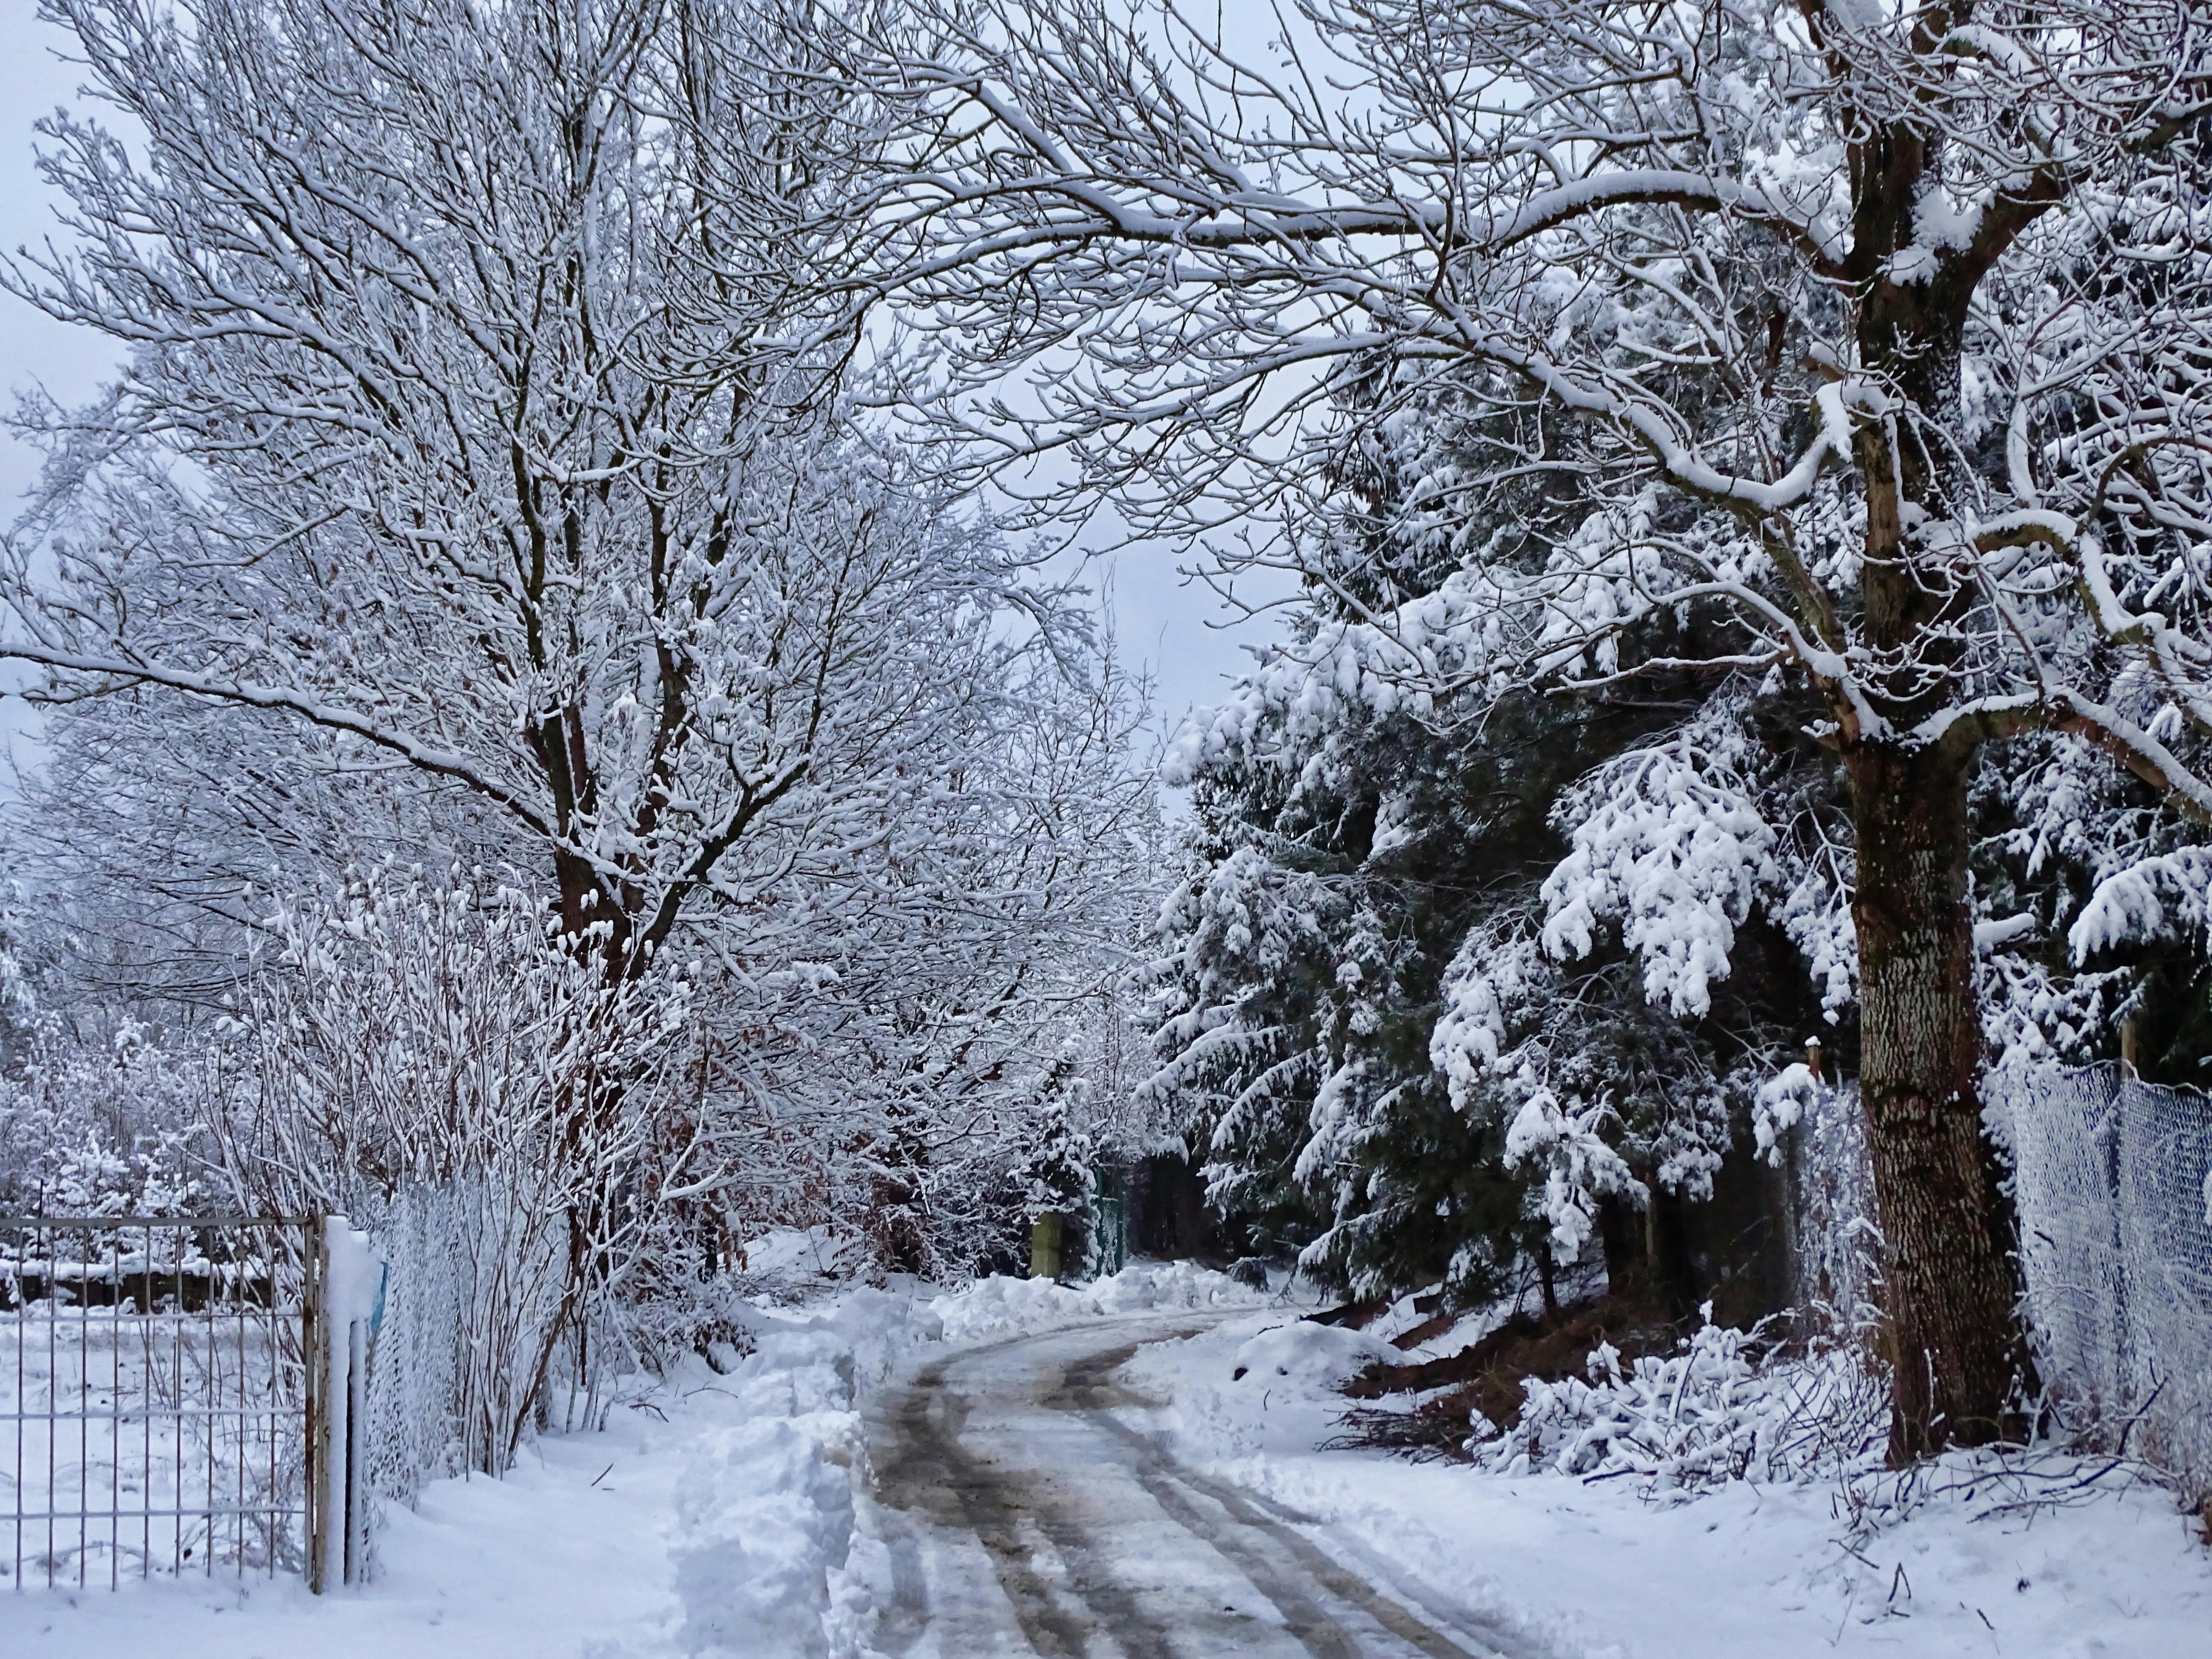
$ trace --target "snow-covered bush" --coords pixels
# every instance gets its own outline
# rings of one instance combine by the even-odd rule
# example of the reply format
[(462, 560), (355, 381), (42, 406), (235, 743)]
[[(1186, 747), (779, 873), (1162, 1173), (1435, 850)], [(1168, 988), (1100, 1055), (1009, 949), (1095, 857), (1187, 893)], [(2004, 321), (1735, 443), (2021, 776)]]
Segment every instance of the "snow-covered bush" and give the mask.
[(1590, 1478), (1634, 1477), (1650, 1494), (1676, 1493), (1733, 1480), (1790, 1482), (1848, 1475), (1879, 1466), (1887, 1431), (1888, 1389), (1855, 1345), (1826, 1346), (1798, 1358), (1762, 1352), (1760, 1334), (1714, 1325), (1706, 1305), (1706, 1322), (1671, 1356), (1643, 1356), (1625, 1367), (1612, 1344), (1601, 1343), (1588, 1358), (1589, 1381), (1527, 1379), (1520, 1421), (1503, 1433), (1480, 1423), (1469, 1449), (1483, 1465), (1496, 1473), (1551, 1472)]
[(594, 963), (559, 947), (541, 907), (515, 888), (455, 872), (447, 879), (385, 870), (365, 872), (334, 898), (292, 907), (269, 921), (279, 962), (252, 990), (234, 1023), (259, 1086), (221, 1127), (224, 1165), (236, 1188), (271, 1214), (339, 1211), (369, 1229), (392, 1258), (396, 1297), (379, 1340), (372, 1463), (386, 1494), (404, 1497), (423, 1480), (467, 1468), (503, 1473), (546, 1404), (557, 1354), (575, 1354), (590, 1322), (606, 1319), (641, 1264), (661, 1184), (681, 1175), (681, 1159), (653, 1158), (653, 1077), (680, 1025), (681, 990), (653, 980), (609, 986)]
[(206, 1126), (218, 1117), (237, 1084), (233, 1068), (214, 1049), (170, 1048), (143, 1026), (125, 1018), (106, 1042), (80, 1040), (59, 1019), (46, 1015), (31, 1020), (28, 1051), (21, 1075), (0, 1077), (0, 1212), (76, 1215), (185, 1213), (202, 1195), (222, 1191), (225, 1184), (209, 1162), (213, 1148)]
[(1316, 1398), (1335, 1393), (1340, 1383), (1374, 1364), (1402, 1361), (1404, 1354), (1380, 1338), (1361, 1330), (1298, 1319), (1256, 1335), (1241, 1346), (1233, 1357), (1230, 1382), (1291, 1398), (1301, 1394)]

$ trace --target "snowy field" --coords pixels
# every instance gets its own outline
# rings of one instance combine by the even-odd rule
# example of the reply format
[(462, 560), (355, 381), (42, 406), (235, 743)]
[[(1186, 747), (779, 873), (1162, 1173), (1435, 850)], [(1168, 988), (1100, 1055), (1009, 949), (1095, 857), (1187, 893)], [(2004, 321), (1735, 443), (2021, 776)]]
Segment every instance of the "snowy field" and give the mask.
[[(1886, 1528), (1853, 1534), (1835, 1486), (1735, 1485), (1687, 1503), (1651, 1504), (1624, 1483), (1407, 1464), (1372, 1452), (1318, 1451), (1343, 1403), (1328, 1386), (1380, 1346), (1376, 1336), (1297, 1323), (1300, 1310), (1193, 1267), (1142, 1266), (1083, 1291), (1002, 1279), (935, 1300), (861, 1289), (809, 1309), (763, 1314), (756, 1351), (724, 1376), (703, 1364), (616, 1407), (604, 1432), (546, 1437), (510, 1480), (444, 1481), (389, 1519), (373, 1585), (317, 1601), (293, 1580), (189, 1582), (0, 1595), (0, 1650), (14, 1659), (100, 1659), (137, 1651), (174, 1659), (862, 1659), (873, 1652), (955, 1657), (957, 1650), (914, 1624), (910, 1556), (894, 1559), (905, 1522), (871, 1495), (902, 1457), (894, 1422), (868, 1407), (963, 1362), (975, 1377), (1018, 1370), (1024, 1353), (1101, 1354), (1118, 1366), (1082, 1406), (1186, 1468), (1194, 1491), (1243, 1491), (1289, 1521), (1285, 1540), (1377, 1577), (1399, 1603), (1441, 1609), (1437, 1627), (1490, 1632), (1517, 1659), (1813, 1655), (2212, 1656), (2212, 1554), (2162, 1492), (2122, 1490), (2069, 1507), (1989, 1515), (1990, 1483), (1966, 1483)], [(988, 1570), (961, 1575), (927, 1556), (932, 1616), (941, 1623), (1000, 1593)], [(1183, 1532), (1116, 1534), (1112, 1545), (1133, 1583), (1192, 1547)], [(1253, 1644), (1170, 1634), (1161, 1653), (1257, 1653), (1285, 1626), (1256, 1592)], [(1021, 1448), (977, 1427), (963, 1443), (984, 1462), (1018, 1460)], [(1134, 1655), (1145, 1644), (1102, 1635), (1068, 1650)], [(1051, 1580), (1050, 1546), (1021, 1565)]]

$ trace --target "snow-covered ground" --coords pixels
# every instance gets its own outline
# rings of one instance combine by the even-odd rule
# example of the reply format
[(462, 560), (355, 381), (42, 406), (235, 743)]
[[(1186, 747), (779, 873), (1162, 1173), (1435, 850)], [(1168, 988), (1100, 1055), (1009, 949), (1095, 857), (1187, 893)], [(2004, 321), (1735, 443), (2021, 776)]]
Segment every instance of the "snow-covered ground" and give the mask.
[(1480, 1474), (1462, 1465), (1414, 1465), (1374, 1452), (1320, 1450), (1344, 1404), (1326, 1385), (1357, 1364), (1356, 1346), (1337, 1332), (1293, 1329), (1291, 1315), (1267, 1313), (1228, 1320), (1205, 1334), (1144, 1349), (1124, 1373), (1142, 1390), (1173, 1401), (1161, 1417), (1189, 1464), (1312, 1518), (1322, 1533), (1364, 1545), (1438, 1587), (1549, 1632), (1562, 1654), (1761, 1659), (1828, 1652), (2087, 1659), (2092, 1656), (2212, 1656), (2212, 1550), (2166, 1492), (2106, 1477), (2113, 1490), (2077, 1504), (1992, 1513), (2016, 1489), (1955, 1462), (1905, 1519), (1871, 1531), (1854, 1528), (1838, 1484), (1729, 1486), (1687, 1501), (1654, 1504), (1625, 1482)]
[(623, 1659), (719, 1651), (795, 1658), (854, 1648), (853, 1621), (866, 1612), (866, 1585), (853, 1549), (854, 1474), (866, 1475), (855, 1400), (904, 1346), (935, 1339), (941, 1322), (913, 1297), (857, 1289), (822, 1315), (762, 1316), (757, 1351), (725, 1376), (700, 1363), (610, 1411), (604, 1431), (544, 1437), (508, 1480), (441, 1480), (386, 1516), (372, 1584), (316, 1598), (297, 1579), (188, 1576), (99, 1591), (0, 1595), (0, 1651), (12, 1659), (102, 1659), (156, 1652), (164, 1659)]
[[(1306, 1651), (1385, 1651), (1383, 1641), (1337, 1648), (1266, 1565), (1224, 1533), (1249, 1523), (1277, 1553), (1370, 1576), (1382, 1594), (1364, 1599), (1394, 1630), (1417, 1610), (1465, 1650), (1580, 1657), (1865, 1653), (2212, 1656), (2212, 1556), (2169, 1498), (2154, 1489), (2115, 1492), (2070, 1508), (1976, 1516), (1988, 1488), (1929, 1498), (1909, 1518), (1871, 1533), (1850, 1531), (1834, 1486), (1736, 1485), (1686, 1503), (1656, 1505), (1629, 1488), (1556, 1475), (1504, 1476), (1316, 1447), (1335, 1431), (1330, 1382), (1376, 1349), (1376, 1335), (1297, 1324), (1300, 1310), (1188, 1266), (1144, 1267), (1083, 1291), (993, 1279), (957, 1297), (847, 1290), (829, 1304), (764, 1316), (757, 1349), (726, 1376), (702, 1364), (619, 1407), (603, 1432), (548, 1437), (507, 1481), (446, 1481), (394, 1514), (380, 1542), (380, 1574), (368, 1588), (316, 1600), (294, 1583), (190, 1580), (90, 1592), (0, 1595), (0, 1647), (11, 1659), (864, 1659), (872, 1650), (959, 1659), (1020, 1650), (945, 1644), (966, 1603), (1003, 1595), (1011, 1574), (1028, 1574), (1064, 1605), (1085, 1596), (1130, 1601), (1122, 1635), (1111, 1620), (1051, 1626), (1080, 1644), (1069, 1651), (1153, 1650), (1130, 1633), (1161, 1632), (1158, 1651), (1184, 1654), (1273, 1651), (1268, 1642), (1303, 1640)], [(1184, 1520), (1146, 1532), (1131, 1496), (1088, 1559), (1046, 1539), (1008, 1567), (1006, 1544), (969, 1551), (915, 1550), (915, 1515), (870, 1487), (929, 1479), (927, 1460), (902, 1459), (896, 1415), (869, 1412), (869, 1400), (935, 1398), (930, 1387), (954, 1370), (970, 1395), (957, 1419), (932, 1419), (939, 1442), (996, 1468), (1050, 1451), (1050, 1436), (1097, 1420), (1094, 1468), (1067, 1471), (1078, 1490), (1118, 1444), (1153, 1461), (1147, 1492), (1180, 1460), (1173, 1492)], [(1188, 1598), (1197, 1553), (1250, 1568), (1213, 1630), (1148, 1619), (1140, 1603), (1171, 1590)], [(993, 1413), (993, 1378), (1082, 1376), (1084, 1388)], [(1017, 1626), (971, 1605), (976, 1632)], [(1133, 1343), (1119, 1372), (1092, 1374)]]

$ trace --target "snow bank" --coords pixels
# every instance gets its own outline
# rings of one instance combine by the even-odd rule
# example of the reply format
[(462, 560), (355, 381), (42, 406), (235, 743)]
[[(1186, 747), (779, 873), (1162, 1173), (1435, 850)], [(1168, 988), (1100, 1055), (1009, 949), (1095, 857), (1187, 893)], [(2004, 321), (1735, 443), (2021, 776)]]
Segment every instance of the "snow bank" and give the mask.
[(1099, 1316), (1148, 1310), (1263, 1305), (1273, 1299), (1268, 1292), (1240, 1284), (1227, 1275), (1188, 1261), (1133, 1263), (1121, 1273), (1084, 1285), (1068, 1286), (1045, 1280), (994, 1276), (980, 1280), (963, 1291), (938, 1297), (928, 1306), (942, 1321), (942, 1335), (946, 1341), (973, 1341), (993, 1336), (1018, 1334)]
[[(852, 1597), (841, 1595), (854, 1539), (854, 1472), (866, 1462), (855, 1413), (848, 1410), (759, 1419), (729, 1430), (701, 1443), (701, 1458), (674, 1493), (678, 1542), (671, 1549), (676, 1590), (684, 1612), (678, 1644), (684, 1654), (700, 1656), (775, 1654), (793, 1659), (832, 1659), (832, 1622)], [(858, 1644), (846, 1641), (837, 1650), (854, 1653)]]
[(1938, 1659), (1980, 1653), (2034, 1659), (2212, 1653), (2212, 1567), (2197, 1522), (2177, 1513), (2170, 1492), (2083, 1466), (2074, 1486), (1995, 1455), (1957, 1455), (1900, 1476), (1714, 1480), (1694, 1503), (1650, 1502), (1648, 1480), (1551, 1474), (1574, 1441), (1565, 1425), (1625, 1418), (1618, 1457), (1658, 1432), (1680, 1396), (1686, 1477), (1704, 1445), (1734, 1447), (1786, 1381), (1774, 1367), (1749, 1397), (1737, 1364), (1758, 1371), (1756, 1362), (1716, 1334), (1699, 1350), (1599, 1377), (1559, 1395), (1583, 1402), (1546, 1430), (1551, 1455), (1518, 1475), (1464, 1464), (1409, 1463), (1373, 1451), (1319, 1449), (1342, 1432), (1340, 1398), (1228, 1380), (1237, 1363), (1282, 1315), (1235, 1316), (1204, 1335), (1146, 1345), (1120, 1375), (1168, 1405), (1153, 1419), (1184, 1462), (1297, 1514), (1332, 1553), (1356, 1548), (1522, 1639), (1499, 1648), (1580, 1659), (1759, 1659), (1838, 1652)]
[(679, 1612), (672, 1633), (676, 1650), (694, 1659), (862, 1659), (871, 1611), (890, 1581), (884, 1547), (856, 1528), (855, 1498), (870, 1479), (858, 1398), (910, 1346), (942, 1337), (944, 1321), (906, 1296), (860, 1287), (805, 1321), (763, 1316), (750, 1328), (756, 1348), (726, 1375), (702, 1383), (690, 1402), (726, 1421), (700, 1437), (693, 1462), (674, 1492), (675, 1531), (669, 1552)]
[(1253, 1388), (1314, 1396), (1333, 1395), (1337, 1385), (1376, 1362), (1398, 1362), (1405, 1357), (1395, 1346), (1363, 1331), (1297, 1320), (1254, 1336), (1236, 1350), (1230, 1380)]

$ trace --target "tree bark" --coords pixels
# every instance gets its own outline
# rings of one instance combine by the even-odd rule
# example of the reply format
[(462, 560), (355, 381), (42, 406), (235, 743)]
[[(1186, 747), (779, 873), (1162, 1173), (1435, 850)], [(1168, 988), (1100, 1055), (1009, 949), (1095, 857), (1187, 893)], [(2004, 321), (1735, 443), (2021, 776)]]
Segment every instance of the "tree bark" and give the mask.
[(1894, 1393), (1888, 1458), (1896, 1466), (1955, 1444), (1982, 1444), (2015, 1430), (2015, 1398), (2027, 1363), (2015, 1320), (2015, 1277), (2009, 1214), (1984, 1129), (1978, 1081), (1984, 1057), (1966, 881), (1968, 760), (1933, 747), (1863, 744), (1846, 753), (1857, 827), (1859, 866), (1855, 911), (1862, 960), (1863, 1054), (1861, 1083), (1885, 1253), (1886, 1292)]
[(1909, 737), (1959, 695), (1980, 587), (1971, 568), (1920, 527), (1950, 518), (1969, 495), (1952, 435), (1960, 432), (1964, 331), (1983, 252), (1944, 254), (1933, 275), (1900, 280), (1889, 260), (1916, 237), (1916, 213), (1935, 163), (1936, 131), (1909, 118), (1871, 125), (1849, 149), (1856, 224), (1848, 272), (1859, 295), (1856, 331), (1860, 363), (1883, 386), (1889, 408), (1860, 422), (1853, 442), (1866, 513), (1861, 591), (1867, 690), (1880, 723), (1863, 731), (1839, 710), (1859, 864), (1854, 910), (1861, 957), (1862, 1092), (1885, 1258), (1883, 1297), (1894, 1382), (1888, 1459), (1898, 1466), (1955, 1444), (1984, 1443), (2008, 1434), (2027, 1358), (2017, 1321), (2017, 1271), (2000, 1169), (1984, 1131), (1978, 1083), (1984, 1059), (1967, 882), (1967, 791), (1977, 755), (1971, 743)]

